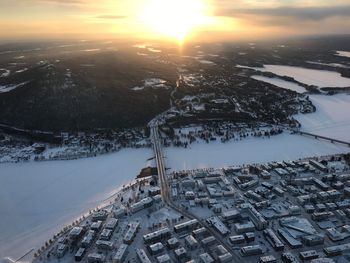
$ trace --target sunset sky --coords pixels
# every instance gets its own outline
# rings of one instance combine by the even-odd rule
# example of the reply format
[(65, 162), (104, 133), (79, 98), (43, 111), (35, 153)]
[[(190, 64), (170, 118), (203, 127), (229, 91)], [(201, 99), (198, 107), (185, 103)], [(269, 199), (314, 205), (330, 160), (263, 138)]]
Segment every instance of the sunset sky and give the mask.
[(0, 0), (0, 40), (80, 38), (125, 38), (175, 39), (180, 40), (187, 39), (210, 40), (272, 38), (299, 35), (308, 35), (350, 33), (350, 0), (208, 0)]

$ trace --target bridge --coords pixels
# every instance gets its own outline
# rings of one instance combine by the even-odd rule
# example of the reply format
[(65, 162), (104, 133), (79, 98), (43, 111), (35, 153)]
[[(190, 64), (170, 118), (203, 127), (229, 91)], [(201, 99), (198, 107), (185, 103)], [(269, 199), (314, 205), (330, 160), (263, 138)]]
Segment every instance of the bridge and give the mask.
[(196, 219), (202, 227), (203, 227), (213, 236), (214, 236), (219, 244), (226, 248), (227, 251), (230, 252), (233, 257), (233, 262), (239, 262), (240, 260), (236, 253), (224, 238), (217, 232), (209, 226), (207, 222), (191, 212), (177, 206), (173, 201), (170, 194), (168, 179), (166, 173), (163, 153), (162, 152), (162, 146), (161, 139), (159, 136), (159, 130), (158, 128), (159, 122), (156, 118), (149, 123), (150, 132), (155, 158), (157, 164), (159, 185), (161, 189), (161, 194), (163, 202), (169, 207), (177, 212), (183, 216), (190, 219)]
[(312, 137), (316, 139), (320, 139), (331, 142), (332, 143), (336, 143), (344, 145), (350, 147), (350, 142), (348, 142), (341, 140), (335, 139), (325, 136), (315, 134), (308, 132), (301, 131), (299, 130), (294, 130), (293, 128), (292, 132), (300, 135)]

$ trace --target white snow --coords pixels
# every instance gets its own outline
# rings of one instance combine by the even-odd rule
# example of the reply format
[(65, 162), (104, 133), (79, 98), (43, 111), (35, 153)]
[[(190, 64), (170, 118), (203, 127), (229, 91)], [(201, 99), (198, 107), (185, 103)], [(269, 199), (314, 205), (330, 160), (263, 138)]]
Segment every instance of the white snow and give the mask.
[(144, 87), (135, 87), (130, 90), (136, 91), (139, 91), (144, 89)]
[(298, 135), (293, 135), (286, 133), (280, 135), (274, 136), (269, 139), (265, 138), (250, 138), (239, 141), (232, 141), (225, 143), (218, 142), (208, 143), (197, 143), (191, 144), (189, 149), (171, 147), (165, 148), (166, 166), (172, 170), (178, 170), (215, 167), (224, 167), (243, 164), (254, 163), (263, 163), (273, 161), (292, 160), (307, 157), (349, 152), (350, 148), (345, 146), (333, 144)]
[(20, 73), (28, 70), (28, 68), (22, 68), (24, 69), (17, 70), (16, 73)]
[(79, 216), (105, 201), (119, 187), (133, 179), (147, 163), (147, 159), (153, 156), (151, 149), (126, 149), (114, 154), (106, 155), (90, 159), (84, 159), (68, 161), (32, 162), (28, 163), (0, 164), (0, 209), (1, 213), (0, 228), (0, 259), (8, 256), (15, 259), (21, 256), (33, 247), (37, 249), (65, 225), (69, 224)]
[(158, 49), (157, 49), (150, 47), (149, 46), (148, 51), (155, 53), (160, 53), (163, 51)]
[(340, 68), (350, 68), (350, 67), (343, 64), (337, 63), (325, 63), (319, 62), (309, 61), (305, 61), (310, 64), (322, 65), (331, 67)]
[(198, 61), (203, 64), (211, 65), (215, 65), (217, 64), (213, 62), (208, 60), (200, 59)]
[(4, 93), (9, 92), (28, 83), (29, 82), (22, 82), (24, 83), (20, 83), (15, 85), (7, 85), (1, 86), (0, 84), (0, 93)]
[(166, 81), (161, 79), (155, 78), (144, 79), (144, 85), (142, 86), (138, 86), (131, 88), (131, 90), (136, 91), (140, 91), (146, 88), (166, 88)]
[(96, 52), (102, 50), (98, 48), (94, 48), (96, 49), (89, 49), (79, 50), (82, 52)]
[(166, 81), (161, 79), (155, 78), (148, 78), (150, 79), (145, 79), (144, 82), (145, 87), (157, 86), (163, 84), (167, 83), (166, 82)]
[(350, 95), (342, 94), (332, 95), (334, 96), (315, 95), (311, 95), (310, 98), (317, 109), (315, 113), (309, 114), (300, 114), (294, 117), (302, 124), (301, 130), (316, 134), (326, 136), (336, 139), (344, 140), (350, 142)]
[(350, 58), (350, 52), (346, 51), (337, 51), (337, 55), (339, 56), (346, 57)]
[(278, 65), (266, 65), (262, 68), (252, 67), (237, 65), (236, 67), (240, 68), (244, 68), (251, 69), (263, 72), (270, 72), (275, 74), (279, 76), (285, 76), (292, 77), (299, 82), (309, 85), (314, 85), (320, 87), (350, 87), (350, 79), (348, 78), (342, 77), (340, 73), (331, 71), (310, 69), (299, 67), (288, 66)]
[(0, 68), (0, 77), (6, 77), (10, 75), (10, 70), (2, 68)]
[(295, 83), (278, 78), (271, 78), (263, 76), (255, 75), (254, 75), (250, 77), (256, 80), (265, 82), (276, 86), (281, 88), (290, 90), (295, 91), (298, 93), (303, 93), (307, 91), (305, 88)]

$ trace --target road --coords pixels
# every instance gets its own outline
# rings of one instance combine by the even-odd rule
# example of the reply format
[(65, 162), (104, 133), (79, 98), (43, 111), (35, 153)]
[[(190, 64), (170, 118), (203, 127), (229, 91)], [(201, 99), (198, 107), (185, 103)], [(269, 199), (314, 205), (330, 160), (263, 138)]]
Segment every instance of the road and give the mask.
[(233, 257), (233, 262), (239, 262), (239, 258), (236, 253), (223, 237), (211, 227), (209, 226), (207, 222), (194, 214), (188, 211), (178, 207), (172, 200), (170, 195), (170, 191), (165, 167), (164, 158), (162, 150), (162, 144), (161, 140), (159, 136), (159, 131), (158, 127), (159, 121), (157, 118), (153, 120), (149, 124), (152, 143), (155, 156), (155, 159), (157, 163), (158, 175), (159, 185), (161, 189), (161, 195), (164, 203), (177, 212), (187, 218), (192, 219), (197, 219), (200, 225), (206, 229), (211, 235), (215, 237), (217, 241), (231, 253)]

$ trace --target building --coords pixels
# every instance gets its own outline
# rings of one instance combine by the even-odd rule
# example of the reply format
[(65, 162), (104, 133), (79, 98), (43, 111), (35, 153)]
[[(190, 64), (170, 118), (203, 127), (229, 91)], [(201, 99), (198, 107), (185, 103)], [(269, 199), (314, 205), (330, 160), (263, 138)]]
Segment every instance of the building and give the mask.
[(99, 221), (103, 221), (107, 218), (108, 214), (106, 210), (99, 210), (101, 211), (97, 211), (92, 214), (92, 221), (95, 222), (101, 220)]
[(198, 241), (191, 235), (189, 235), (185, 237), (185, 242), (186, 246), (190, 249), (194, 249), (198, 247)]
[(110, 241), (102, 240), (97, 240), (96, 243), (97, 248), (104, 250), (112, 250), (114, 245), (114, 243)]
[(284, 249), (284, 245), (272, 229), (267, 229), (263, 232), (265, 237), (271, 245), (276, 251), (280, 251)]
[(101, 228), (102, 226), (102, 224), (103, 222), (99, 220), (100, 221), (93, 222), (91, 225), (90, 229), (98, 232)]
[(229, 230), (217, 216), (215, 216), (207, 219), (207, 223), (211, 226), (218, 232), (223, 236), (225, 236), (229, 234), (230, 232)]
[(81, 243), (82, 245), (82, 247), (87, 248), (91, 245), (95, 237), (95, 231), (91, 230), (89, 230), (84, 237)]
[(215, 244), (216, 240), (214, 236), (210, 236), (201, 240), (201, 244), (204, 248), (209, 247)]
[(148, 245), (148, 249), (151, 255), (156, 255), (162, 253), (164, 251), (164, 247), (162, 243), (158, 242), (158, 243), (153, 244), (149, 246)]
[(259, 262), (262, 263), (277, 263), (277, 259), (273, 256), (271, 255), (266, 256), (260, 257), (260, 258)]
[(213, 258), (207, 253), (204, 253), (200, 255), (199, 258), (201, 263), (213, 263), (215, 262)]
[(241, 207), (245, 212), (247, 212), (255, 226), (258, 230), (264, 230), (268, 226), (268, 222), (265, 219), (251, 204), (245, 203), (246, 204), (242, 204)]
[(85, 254), (86, 250), (85, 248), (79, 248), (75, 255), (75, 261), (80, 262), (83, 258)]
[(144, 250), (142, 249), (136, 249), (136, 253), (138, 258), (140, 262), (141, 263), (152, 263), (151, 261)]
[(125, 244), (121, 244), (118, 249), (114, 256), (113, 255), (113, 259), (112, 262), (115, 263), (120, 263), (124, 262), (128, 251), (127, 252), (128, 247), (129, 246)]
[(187, 250), (183, 247), (181, 247), (177, 249), (174, 252), (175, 256), (177, 260), (181, 261), (187, 258), (188, 254), (187, 256)]
[(300, 263), (300, 262), (293, 254), (289, 252), (286, 252), (282, 254), (281, 257), (282, 261), (286, 263)]
[(293, 249), (301, 248), (302, 247), (302, 243), (297, 239), (293, 237), (282, 228), (279, 228), (278, 231), (278, 233), (281, 237), (288, 245), (290, 247)]
[(237, 234), (242, 234), (248, 232), (253, 232), (255, 231), (255, 227), (253, 223), (250, 221), (249, 221), (245, 223), (238, 223), (234, 224), (234, 228)]
[(88, 262), (91, 263), (101, 263), (105, 262), (105, 256), (102, 254), (96, 253), (92, 253), (88, 255)]
[(125, 207), (121, 207), (117, 209), (114, 211), (114, 217), (118, 219), (123, 217), (125, 216), (127, 212)]
[(167, 246), (169, 249), (173, 249), (178, 247), (180, 244), (179, 240), (175, 237), (172, 238), (167, 241)]
[(228, 221), (239, 218), (240, 216), (240, 212), (236, 209), (232, 209), (234, 210), (230, 210), (222, 213), (222, 217), (224, 221)]
[(231, 244), (240, 244), (245, 242), (245, 237), (242, 235), (238, 235), (234, 236), (230, 236), (229, 238), (229, 242), (230, 240)]
[(242, 256), (246, 256), (259, 255), (263, 253), (263, 250), (261, 246), (259, 245), (251, 245), (253, 246), (248, 246), (242, 247), (240, 251), (241, 251)]
[(191, 231), (199, 226), (197, 225), (199, 224), (197, 219), (193, 219), (180, 224), (174, 226), (174, 230), (176, 233), (187, 232)]
[(110, 218), (112, 219), (109, 219), (105, 225), (105, 229), (109, 229), (113, 231), (114, 231), (118, 224), (118, 219), (114, 218)]
[(106, 241), (110, 240), (111, 237), (113, 233), (114, 232), (110, 229), (105, 229), (107, 228), (103, 229), (100, 235), (100, 239), (102, 240), (106, 240)]
[(200, 239), (206, 237), (208, 234), (208, 230), (207, 232), (206, 228), (202, 227), (203, 228), (196, 229), (192, 231), (192, 235), (197, 239)]
[(58, 246), (56, 250), (56, 253), (58, 258), (62, 258), (66, 253), (68, 250), (68, 246), (65, 244), (60, 243), (59, 245), (58, 243)]
[(84, 228), (82, 227), (73, 227), (69, 233), (69, 238), (72, 240), (76, 240), (82, 237), (84, 233)]
[(301, 260), (310, 260), (315, 259), (319, 257), (319, 253), (318, 255), (317, 251), (313, 250), (308, 250), (310, 251), (304, 251), (299, 253), (299, 256)]
[(147, 244), (161, 241), (161, 240), (169, 238), (171, 235), (170, 229), (168, 228), (164, 228), (159, 230), (158, 230), (154, 232), (144, 235), (143, 238), (144, 242)]
[(132, 222), (128, 224), (128, 228), (129, 227), (125, 235), (123, 240), (125, 244), (126, 244), (130, 245), (133, 241), (139, 229), (140, 225), (140, 223), (136, 222)]
[(160, 187), (156, 186), (155, 187), (151, 187), (148, 191), (148, 195), (152, 197), (157, 195), (161, 193), (161, 191)]
[(153, 202), (153, 199), (151, 197), (147, 197), (138, 202), (131, 205), (130, 208), (130, 209), (132, 213), (136, 213), (144, 209), (145, 208), (152, 206)]
[(170, 263), (171, 261), (171, 260), (168, 254), (165, 254), (157, 257), (157, 262), (160, 263)]

